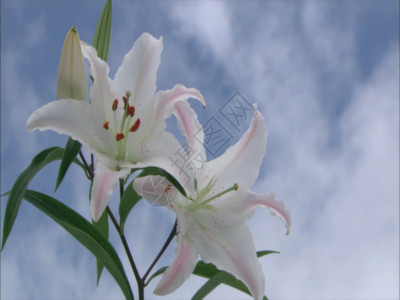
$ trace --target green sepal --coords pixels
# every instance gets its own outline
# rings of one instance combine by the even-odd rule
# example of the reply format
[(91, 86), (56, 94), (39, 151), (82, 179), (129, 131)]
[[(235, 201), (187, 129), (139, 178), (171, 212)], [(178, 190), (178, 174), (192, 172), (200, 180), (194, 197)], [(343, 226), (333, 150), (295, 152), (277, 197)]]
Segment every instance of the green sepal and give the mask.
[(103, 234), (96, 229), (97, 228), (76, 212), (57, 200), (47, 195), (31, 190), (26, 190), (23, 197), (29, 202), (50, 217), (60, 225), (84, 246), (104, 265), (119, 285), (126, 299), (134, 299), (133, 294), (122, 264), (116, 251)]
[[(8, 199), (5, 213), (4, 218), (3, 228), (2, 249), (4, 248), (5, 244), (10, 233), (19, 210), (20, 205), (24, 194), (30, 182), (39, 171), (45, 166), (49, 163), (62, 158), (64, 154), (64, 149), (59, 147), (52, 147), (46, 149), (42, 151), (34, 157), (30, 164), (19, 176), (15, 182), (10, 192)], [(81, 166), (84, 170), (84, 167), (79, 161), (75, 160), (74, 162)]]
[(141, 200), (141, 198), (136, 192), (133, 188), (133, 181), (131, 181), (126, 188), (121, 198), (119, 207), (120, 223), (120, 229), (122, 234), (124, 231), (124, 225), (131, 209)]
[(56, 191), (64, 178), (65, 175), (68, 170), (69, 167), (73, 162), (76, 158), (81, 149), (81, 143), (69, 137), (66, 145), (65, 148), (64, 154), (61, 161), (58, 174), (57, 179), (55, 190)]
[(112, 5), (111, 0), (107, 0), (103, 9), (99, 20), (96, 29), (92, 44), (97, 51), (98, 57), (107, 62), (110, 46), (111, 35), (112, 15)]

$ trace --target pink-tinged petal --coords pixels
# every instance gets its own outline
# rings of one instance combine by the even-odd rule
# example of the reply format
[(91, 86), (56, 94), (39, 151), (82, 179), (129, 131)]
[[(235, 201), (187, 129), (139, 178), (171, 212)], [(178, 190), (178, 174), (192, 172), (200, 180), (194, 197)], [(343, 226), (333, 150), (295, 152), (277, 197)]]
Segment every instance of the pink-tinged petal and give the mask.
[(105, 209), (108, 203), (110, 197), (112, 193), (116, 188), (118, 184), (119, 178), (122, 178), (129, 174), (130, 170), (126, 169), (119, 171), (115, 171), (109, 170), (101, 161), (96, 161), (94, 168), (94, 177), (91, 196), (91, 200), (90, 204), (92, 217), (94, 221), (98, 221)]
[(196, 99), (200, 101), (204, 107), (207, 105), (203, 96), (197, 89), (193, 88), (188, 88), (180, 84), (176, 84), (171, 90), (163, 91), (159, 91), (157, 94), (157, 100), (156, 98), (158, 114), (164, 114), (170, 116), (173, 111), (173, 106), (176, 102), (183, 101), (187, 101), (187, 99), (192, 98)]
[(53, 130), (59, 133), (66, 134), (78, 141), (98, 157), (111, 168), (116, 166), (116, 162), (113, 156), (116, 151), (116, 145), (114, 137), (111, 133), (103, 128), (104, 122), (102, 118), (97, 111), (93, 110), (93, 107), (89, 103), (82, 101), (70, 99), (64, 99), (51, 102), (43, 106), (34, 112), (28, 119), (26, 124), (27, 128), (31, 132), (36, 129), (45, 130)]
[(154, 99), (156, 88), (156, 82), (157, 72), (161, 59), (161, 54), (163, 47), (162, 38), (158, 39), (154, 38), (150, 33), (143, 33), (135, 42), (132, 48), (125, 56), (121, 65), (117, 71), (113, 83), (117, 88), (119, 93), (124, 94), (129, 90), (131, 94), (130, 103), (131, 105), (135, 105), (137, 111), (140, 112), (140, 117), (143, 124), (147, 123), (147, 120), (151, 117), (154, 107)]
[(258, 194), (250, 192), (249, 193), (243, 202), (243, 206), (240, 208), (244, 211), (250, 212), (253, 211), (256, 206), (263, 206), (269, 208), (272, 214), (278, 216), (282, 219), (285, 224), (287, 230), (287, 234), (291, 233), (290, 232), (291, 226), (291, 217), (288, 210), (283, 201), (276, 197), (274, 193), (270, 192), (266, 194)]
[(178, 245), (176, 251), (176, 257), (172, 264), (168, 268), (164, 274), (161, 280), (154, 291), (155, 294), (161, 295), (165, 295), (170, 293), (174, 291), (183, 284), (184, 281), (190, 276), (194, 269), (197, 261), (197, 250), (189, 240), (179, 236), (178, 241)]
[(97, 55), (95, 48), (86, 44), (85, 42), (81, 41), (82, 52), (85, 58), (89, 60), (90, 64), (90, 73), (94, 80), (92, 86), (91, 86), (89, 95), (92, 106), (93, 105), (92, 109), (97, 109), (99, 113), (101, 113), (105, 121), (113, 121), (113, 115), (112, 104), (115, 99), (123, 95), (118, 95), (115, 90), (112, 89), (111, 81), (108, 76), (109, 72), (109, 67), (107, 63), (100, 59)]
[(166, 206), (170, 204), (175, 198), (178, 192), (174, 186), (164, 177), (158, 175), (154, 176), (137, 177), (133, 183), (133, 187), (138, 194), (148, 201), (151, 205), (160, 206)]
[(186, 138), (189, 151), (188, 155), (190, 156), (193, 163), (193, 168), (198, 169), (202, 167), (202, 165), (206, 160), (206, 154), (205, 149), (203, 145), (204, 139), (204, 132), (202, 126), (198, 120), (196, 112), (190, 107), (189, 103), (185, 102), (176, 102), (175, 107), (174, 114), (176, 115), (179, 128)]
[(257, 110), (255, 110), (252, 122), (248, 130), (236, 144), (229, 148), (219, 157), (211, 161), (205, 163), (200, 176), (200, 188), (204, 188), (213, 177), (218, 178), (218, 182), (211, 193), (216, 194), (231, 187), (234, 183), (238, 183), (239, 187), (239, 193), (247, 192), (258, 176), (259, 170), (266, 147), (267, 131), (265, 121), (261, 113)]
[[(187, 88), (183, 85), (177, 84), (170, 90), (157, 92), (155, 102), (155, 110), (152, 114), (152, 120), (147, 125), (148, 130), (144, 133), (146, 137), (157, 132), (165, 131), (165, 119), (175, 113), (177, 118), (185, 118), (185, 120), (179, 119), (178, 123), (185, 135), (193, 133), (197, 127), (201, 130), (197, 117), (190, 120), (187, 114), (193, 117), (194, 115), (186, 109), (180, 106), (180, 113), (176, 114), (175, 109), (175, 104), (181, 102), (186, 102), (190, 97), (199, 100), (205, 107), (205, 100), (201, 93), (196, 88)], [(191, 137), (192, 140), (195, 137)]]
[(204, 210), (197, 212), (195, 219), (199, 224), (196, 230), (188, 230), (187, 234), (193, 241), (202, 259), (206, 262), (213, 263), (220, 269), (228, 272), (244, 282), (249, 289), (255, 299), (262, 299), (264, 294), (264, 287), (265, 283), (261, 265), (256, 255), (256, 251), (251, 233), (243, 221), (243, 216), (225, 211), (218, 210), (216, 213)]

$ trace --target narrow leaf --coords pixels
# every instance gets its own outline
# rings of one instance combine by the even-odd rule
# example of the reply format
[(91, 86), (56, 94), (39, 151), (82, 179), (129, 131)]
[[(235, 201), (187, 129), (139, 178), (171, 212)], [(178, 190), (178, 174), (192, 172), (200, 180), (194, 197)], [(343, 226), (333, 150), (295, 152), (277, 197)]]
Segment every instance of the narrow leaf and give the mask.
[(105, 5), (103, 9), (99, 20), (96, 29), (94, 37), (92, 44), (97, 51), (98, 57), (105, 61), (109, 60), (108, 59), (108, 55), (110, 46), (111, 35), (112, 13), (112, 5), (111, 0), (107, 0)]
[(62, 160), (60, 164), (55, 190), (57, 190), (57, 189), (61, 183), (69, 167), (76, 158), (81, 148), (81, 144), (77, 141), (76, 141), (69, 137), (67, 142)]
[[(210, 279), (196, 292), (192, 299), (202, 299), (215, 289), (218, 285), (223, 284), (230, 286), (239, 290), (251, 296), (251, 294), (246, 285), (228, 272), (218, 270), (213, 264), (207, 264), (201, 261), (196, 265), (193, 274)], [(280, 253), (275, 251), (257, 251), (257, 257), (259, 258), (265, 255), (275, 253)], [(268, 300), (267, 299), (264, 295), (264, 300)]]
[(119, 209), (120, 221), (121, 232), (123, 232), (124, 225), (130, 211), (141, 198), (136, 192), (133, 188), (132, 181), (128, 185), (124, 192), (122, 197), (120, 201)]
[(80, 215), (57, 200), (47, 195), (31, 190), (26, 190), (24, 196), (25, 199), (50, 217), (60, 225), (67, 231), (92, 253), (107, 269), (116, 281), (127, 299), (133, 299), (133, 294), (122, 264), (117, 253), (105, 237), (93, 225)]
[(146, 287), (150, 282), (151, 280), (164, 273), (168, 268), (169, 267), (165, 266), (159, 269), (149, 277), (149, 278), (145, 284)]
[(62, 158), (64, 152), (63, 148), (56, 147), (52, 147), (44, 150), (38, 154), (34, 157), (31, 163), (20, 175), (15, 182), (10, 192), (8, 199), (5, 213), (4, 218), (3, 228), (2, 249), (4, 248), (5, 244), (10, 233), (15, 220), (18, 213), (21, 202), (26, 189), (27, 189), (28, 185), (33, 178), (44, 166), (53, 161)]
[[(243, 282), (237, 279), (232, 275), (224, 271), (221, 271), (215, 267), (215, 265), (208, 263), (204, 263), (203, 261), (199, 261), (194, 269), (193, 274), (199, 276), (210, 279), (200, 288), (192, 298), (193, 299), (202, 299), (206, 296), (220, 284), (222, 283), (235, 288), (244, 292), (251, 296), (251, 294)], [(162, 274), (169, 268), (165, 266), (153, 273), (146, 283), (147, 286), (151, 280)], [(275, 251), (271, 251), (257, 251), (257, 257), (259, 258), (265, 255), (279, 252)], [(264, 300), (269, 300), (264, 295)]]
[[(108, 240), (109, 234), (108, 214), (106, 210), (105, 210), (102, 215), (98, 221), (99, 222), (93, 222), (94, 227)], [(98, 286), (99, 282), (104, 266), (104, 264), (98, 259), (96, 259), (97, 271), (97, 284)]]
[(196, 293), (191, 299), (194, 300), (199, 300), (203, 299), (213, 290), (219, 285), (222, 280), (223, 282), (223, 277), (225, 277), (225, 274), (221, 272), (219, 273), (218, 273), (212, 277), (215, 280), (208, 280)]

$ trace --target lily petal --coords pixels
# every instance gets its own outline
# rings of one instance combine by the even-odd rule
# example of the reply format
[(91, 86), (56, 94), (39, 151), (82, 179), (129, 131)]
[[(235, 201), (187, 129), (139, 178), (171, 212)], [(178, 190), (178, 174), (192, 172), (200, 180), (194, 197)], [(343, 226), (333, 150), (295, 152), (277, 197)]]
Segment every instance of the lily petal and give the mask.
[(134, 103), (138, 106), (138, 110), (143, 111), (141, 105), (145, 106), (150, 103), (149, 99), (155, 96), (157, 72), (161, 59), (161, 53), (163, 49), (163, 45), (162, 38), (157, 39), (148, 33), (143, 33), (135, 42), (132, 48), (125, 56), (121, 65), (117, 71), (113, 82), (118, 87), (119, 93), (125, 94), (126, 91), (130, 90)]
[(198, 120), (196, 112), (193, 110), (187, 102), (176, 102), (175, 107), (174, 114), (176, 115), (178, 123), (179, 128), (186, 138), (190, 153), (187, 153), (191, 156), (191, 160), (193, 163), (193, 167), (195, 170), (201, 168), (204, 161), (206, 161), (206, 154), (205, 149), (203, 145), (204, 139), (204, 133), (203, 128)]
[(190, 276), (194, 269), (196, 265), (197, 259), (198, 254), (196, 249), (190, 240), (180, 237), (179, 237), (178, 241), (178, 245), (176, 251), (176, 257), (172, 264), (168, 268), (164, 274), (161, 280), (154, 291), (155, 294), (160, 295), (165, 295), (170, 293), (174, 291), (183, 284), (184, 281)]
[(253, 211), (256, 206), (264, 206), (268, 208), (273, 215), (277, 215), (284, 221), (287, 231), (287, 236), (290, 232), (291, 226), (291, 217), (288, 210), (283, 201), (276, 197), (274, 193), (270, 192), (266, 194), (258, 194), (250, 192), (244, 200), (242, 209), (249, 212)]
[(94, 177), (91, 196), (91, 200), (90, 204), (92, 217), (94, 221), (98, 221), (105, 209), (108, 203), (110, 197), (112, 193), (116, 188), (118, 183), (119, 178), (122, 178), (129, 174), (130, 170), (128, 169), (124, 169), (120, 171), (112, 171), (107, 168), (101, 161), (96, 161), (94, 168)]
[(91, 86), (89, 95), (91, 100), (92, 109), (97, 109), (98, 112), (103, 116), (103, 120), (113, 120), (113, 115), (112, 104), (114, 100), (119, 97), (115, 90), (112, 89), (111, 81), (108, 76), (109, 72), (109, 67), (107, 63), (100, 59), (97, 55), (95, 48), (86, 44), (85, 42), (81, 41), (81, 46), (82, 52), (84, 57), (89, 60), (90, 64), (90, 73), (94, 80), (92, 86)]
[(99, 113), (93, 111), (93, 107), (89, 103), (82, 101), (70, 99), (64, 99), (51, 102), (43, 106), (34, 112), (28, 119), (26, 125), (27, 129), (31, 132), (36, 129), (45, 130), (53, 130), (59, 133), (66, 134), (77, 140), (92, 152), (111, 168), (116, 166), (117, 162), (112, 157), (116, 151), (116, 144), (112, 135), (103, 128), (103, 120)]
[[(152, 116), (151, 124), (147, 125), (148, 131), (144, 133), (146, 137), (155, 132), (159, 132), (164, 131), (166, 127), (165, 123), (165, 119), (173, 113), (179, 118), (178, 123), (186, 136), (189, 140), (189, 134), (196, 131), (197, 127), (201, 131), (201, 127), (198, 122), (197, 117), (191, 120), (190, 118), (186, 117), (185, 113), (189, 114), (192, 116), (194, 115), (180, 107), (180, 114), (174, 111), (176, 102), (184, 102), (191, 98), (198, 99), (205, 107), (205, 100), (201, 93), (196, 88), (187, 88), (183, 85), (177, 84), (170, 90), (157, 92), (155, 101), (156, 105), (155, 110)], [(195, 139), (192, 135), (191, 139)]]
[(264, 119), (261, 113), (257, 110), (255, 110), (252, 122), (248, 130), (236, 144), (226, 150), (224, 154), (215, 159), (204, 163), (203, 174), (198, 177), (202, 179), (200, 188), (204, 188), (213, 177), (218, 178), (217, 186), (213, 191), (214, 195), (232, 186), (235, 182), (239, 182), (239, 192), (246, 192), (256, 180), (263, 157), (265, 153), (267, 135), (267, 131)]
[(256, 251), (251, 234), (246, 224), (242, 221), (242, 216), (237, 214), (233, 214), (219, 210), (218, 213), (205, 212), (196, 216), (196, 220), (201, 220), (201, 225), (198, 226), (196, 230), (188, 230), (187, 234), (190, 236), (197, 248), (201, 257), (205, 262), (209, 262), (215, 264), (220, 269), (228, 272), (244, 282), (251, 292), (255, 299), (262, 299), (265, 286), (264, 277), (261, 266), (256, 255)]
[[(182, 186), (187, 193), (190, 186), (191, 178), (182, 158), (175, 154), (182, 147), (176, 139), (169, 132), (164, 131), (156, 135), (156, 134), (149, 136), (147, 140), (139, 147), (134, 148), (133, 146), (128, 149), (132, 150), (128, 152), (128, 161), (136, 162), (135, 165), (136, 168), (142, 168), (152, 166), (163, 169), (175, 178)], [(120, 161), (120, 166), (125, 167), (124, 163)], [(131, 145), (134, 145), (134, 139)]]

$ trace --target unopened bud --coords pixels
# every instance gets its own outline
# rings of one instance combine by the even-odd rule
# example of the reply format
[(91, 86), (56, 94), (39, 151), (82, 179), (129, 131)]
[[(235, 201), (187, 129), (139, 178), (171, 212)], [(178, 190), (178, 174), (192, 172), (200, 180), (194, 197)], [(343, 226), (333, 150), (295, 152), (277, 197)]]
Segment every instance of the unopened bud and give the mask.
[(87, 100), (87, 86), (86, 73), (84, 65), (79, 35), (75, 27), (72, 27), (65, 38), (64, 44), (61, 55), (59, 66), (57, 82), (57, 99), (66, 99)]

